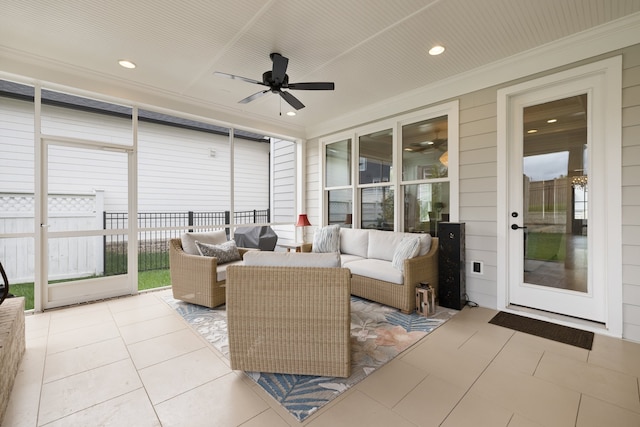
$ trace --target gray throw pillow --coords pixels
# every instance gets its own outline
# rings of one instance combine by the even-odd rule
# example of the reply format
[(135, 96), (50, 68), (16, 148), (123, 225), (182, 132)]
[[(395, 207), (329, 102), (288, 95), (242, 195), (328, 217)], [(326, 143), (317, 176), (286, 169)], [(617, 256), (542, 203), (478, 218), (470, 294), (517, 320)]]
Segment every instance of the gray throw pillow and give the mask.
[(234, 240), (229, 241), (218, 245), (204, 243), (196, 241), (196, 246), (202, 256), (213, 257), (217, 258), (219, 264), (223, 264), (228, 262), (240, 260), (242, 259), (239, 253), (238, 249)]
[(335, 225), (326, 226), (315, 230), (312, 248), (312, 252), (321, 253), (340, 252), (340, 228), (337, 224)]

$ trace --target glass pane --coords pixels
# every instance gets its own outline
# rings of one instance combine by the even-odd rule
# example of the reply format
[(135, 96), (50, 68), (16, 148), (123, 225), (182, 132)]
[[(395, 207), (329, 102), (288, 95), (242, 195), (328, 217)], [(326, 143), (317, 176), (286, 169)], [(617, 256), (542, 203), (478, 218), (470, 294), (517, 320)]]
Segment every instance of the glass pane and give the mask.
[(328, 191), (328, 212), (329, 224), (340, 224), (341, 227), (352, 228), (352, 189), (343, 189), (341, 190), (334, 190)]
[[(270, 221), (270, 161), (271, 141), (267, 136), (259, 141), (246, 140), (236, 137), (234, 141), (234, 161), (235, 217), (233, 222), (237, 224), (265, 223)], [(286, 165), (274, 165), (276, 169)], [(295, 184), (290, 180), (289, 185)], [(293, 193), (292, 187), (288, 189)], [(292, 220), (293, 215), (287, 219)], [(285, 183), (280, 179), (280, 184)], [(288, 174), (284, 170), (283, 175)], [(293, 197), (292, 193), (288, 196)]]
[(387, 186), (381, 187), (365, 188), (361, 190), (361, 228), (369, 228), (383, 230), (394, 230), (394, 192), (392, 188)]
[(100, 142), (106, 142), (132, 146), (132, 108), (91, 99), (42, 89), (42, 104), (41, 125), (43, 134), (75, 138)]
[(126, 235), (48, 238), (48, 277), (49, 283), (97, 277), (118, 275), (127, 273), (127, 242)]
[(440, 117), (406, 125), (402, 129), (402, 181), (409, 181), (448, 177), (448, 120), (447, 116)]
[(325, 161), (326, 169), (326, 187), (346, 186), (351, 184), (351, 139), (344, 140), (326, 145), (326, 157)]
[(359, 137), (359, 184), (365, 184), (385, 182), (390, 182), (392, 167), (393, 145), (393, 133), (391, 129), (388, 129)]
[(49, 231), (70, 231), (112, 228), (122, 229), (127, 227), (126, 220), (109, 221), (108, 211), (127, 212), (128, 201), (127, 162), (128, 158), (126, 153), (50, 145), (48, 151), (48, 219)]
[(140, 112), (140, 120), (138, 134), (138, 195), (139, 223), (141, 228), (166, 227), (176, 227), (180, 229), (167, 231), (165, 236), (152, 236), (150, 230), (144, 237), (144, 241), (177, 237), (185, 230), (191, 229), (201, 231), (222, 227), (230, 220), (230, 156), (229, 129), (209, 125), (204, 123), (144, 110)]
[(0, 158), (2, 162), (0, 169), (0, 234), (9, 233), (29, 233), (34, 232), (34, 216), (35, 212), (34, 187), (34, 117), (33, 88), (31, 87), (0, 80)]
[(572, 97), (524, 108), (524, 142), (523, 153), (524, 217), (525, 233), (524, 282), (538, 285), (587, 292), (587, 223), (588, 219), (587, 116), (587, 94)]
[(437, 236), (437, 228), (438, 222), (449, 220), (449, 182), (443, 183), (404, 185), (404, 232), (410, 232), (429, 233), (433, 236)]

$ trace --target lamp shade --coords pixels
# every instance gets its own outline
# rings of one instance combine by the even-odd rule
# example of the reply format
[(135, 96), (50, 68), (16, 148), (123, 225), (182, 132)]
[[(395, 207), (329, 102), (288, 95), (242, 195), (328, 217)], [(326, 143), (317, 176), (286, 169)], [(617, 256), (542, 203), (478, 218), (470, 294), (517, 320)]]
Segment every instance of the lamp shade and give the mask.
[(306, 214), (299, 214), (297, 223), (294, 225), (297, 227), (302, 227), (309, 226), (311, 225)]

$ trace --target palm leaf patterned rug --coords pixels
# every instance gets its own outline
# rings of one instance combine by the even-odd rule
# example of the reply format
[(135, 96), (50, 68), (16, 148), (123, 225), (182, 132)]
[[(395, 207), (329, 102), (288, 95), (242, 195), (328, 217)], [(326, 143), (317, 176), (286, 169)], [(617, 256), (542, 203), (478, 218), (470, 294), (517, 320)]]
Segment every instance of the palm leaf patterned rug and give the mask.
[[(438, 307), (435, 315), (428, 318), (415, 314), (403, 314), (399, 310), (352, 296), (351, 306), (352, 374), (347, 378), (326, 377), (270, 373), (246, 372), (249, 376), (299, 421), (303, 421), (320, 408), (416, 343), (457, 313), (457, 311)], [(226, 311), (224, 306), (211, 309), (179, 301), (167, 296), (166, 301), (173, 308), (199, 333), (227, 358), (229, 351), (228, 347)]]

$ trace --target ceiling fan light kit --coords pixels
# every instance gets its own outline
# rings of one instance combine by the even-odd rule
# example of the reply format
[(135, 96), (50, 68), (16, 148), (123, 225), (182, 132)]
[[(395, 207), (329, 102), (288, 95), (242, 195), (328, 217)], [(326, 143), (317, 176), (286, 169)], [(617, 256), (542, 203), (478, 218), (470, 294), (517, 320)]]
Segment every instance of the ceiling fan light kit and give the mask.
[(270, 57), (273, 63), (272, 70), (263, 73), (261, 81), (216, 71), (214, 74), (222, 77), (239, 80), (268, 87), (268, 89), (262, 90), (247, 97), (238, 102), (244, 104), (254, 101), (270, 92), (278, 94), (292, 107), (298, 111), (306, 106), (292, 94), (282, 89), (299, 90), (334, 90), (335, 86), (333, 82), (317, 82), (289, 83), (289, 77), (286, 73), (289, 59), (278, 53), (271, 53)]

